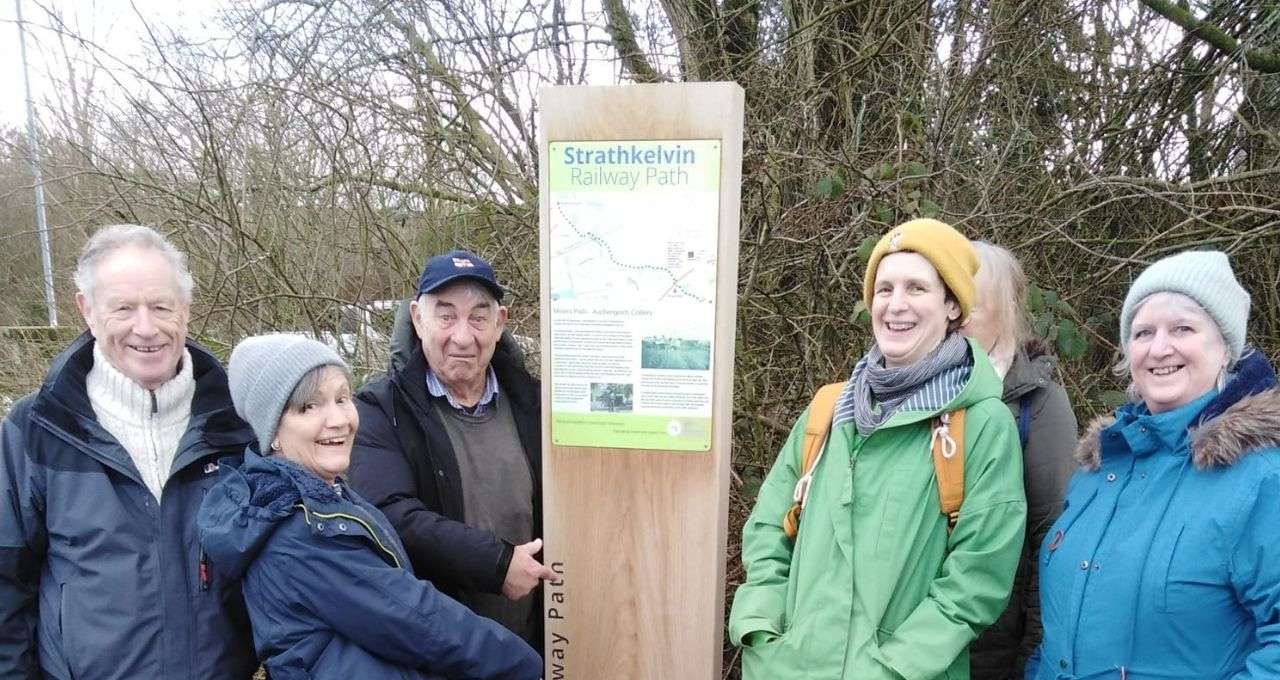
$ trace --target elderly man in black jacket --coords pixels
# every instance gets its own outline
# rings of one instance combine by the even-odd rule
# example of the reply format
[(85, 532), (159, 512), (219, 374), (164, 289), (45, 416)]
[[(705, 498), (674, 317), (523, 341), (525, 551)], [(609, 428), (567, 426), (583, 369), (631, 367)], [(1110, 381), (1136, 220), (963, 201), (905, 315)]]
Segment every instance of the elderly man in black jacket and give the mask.
[(504, 293), (489, 263), (468, 251), (454, 251), (428, 259), (406, 319), (397, 319), (397, 335), (409, 337), (409, 348), (396, 348), (388, 375), (367, 385), (357, 396), (360, 423), (349, 472), (353, 486), (384, 512), (399, 533), (417, 574), (480, 614), (495, 619), (540, 649), (542, 612), (536, 586), (556, 575), (536, 558), (541, 549), (540, 486), (540, 385), (524, 368), (519, 350), (504, 332), (508, 309), (500, 304)]
[(154, 230), (137, 224), (101, 228), (86, 242), (75, 269), (76, 301), (88, 328), (54, 360), (40, 389), (18, 401), (0, 427), (0, 680), (187, 680), (249, 680), (257, 667), (241, 588), (198, 550), (196, 512), (208, 489), (217, 481), (220, 460), (238, 460), (254, 433), (233, 411), (225, 373), (214, 355), (186, 337), (193, 283), (182, 253)]

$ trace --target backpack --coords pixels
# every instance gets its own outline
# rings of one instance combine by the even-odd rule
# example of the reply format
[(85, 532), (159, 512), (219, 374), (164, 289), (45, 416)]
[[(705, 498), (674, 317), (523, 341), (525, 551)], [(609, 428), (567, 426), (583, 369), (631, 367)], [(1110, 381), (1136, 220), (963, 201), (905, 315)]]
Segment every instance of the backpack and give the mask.
[[(947, 517), (947, 528), (949, 535), (954, 529), (964, 497), (964, 434), (965, 408), (941, 414), (932, 421), (931, 447), (942, 514)], [(836, 401), (847, 383), (842, 382), (825, 385), (819, 389), (811, 402), (806, 420), (801, 474), (793, 493), (794, 504), (783, 517), (783, 530), (789, 540), (794, 541), (798, 532), (801, 512), (812, 482), (813, 474), (825, 448), (826, 439), (832, 424)]]

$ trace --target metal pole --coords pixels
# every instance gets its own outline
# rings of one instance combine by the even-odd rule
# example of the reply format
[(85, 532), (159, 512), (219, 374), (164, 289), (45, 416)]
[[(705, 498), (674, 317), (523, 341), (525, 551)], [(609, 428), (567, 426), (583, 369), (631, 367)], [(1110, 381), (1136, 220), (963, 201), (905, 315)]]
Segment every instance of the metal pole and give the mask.
[(31, 91), (27, 60), (25, 37), (25, 29), (22, 17), (22, 0), (15, 0), (16, 15), (19, 35), (20, 52), (22, 61), (26, 99), (31, 168), (34, 181), (36, 217), (43, 271), (43, 282), (48, 322), (50, 326), (57, 326), (57, 314), (54, 295), (49, 236), (45, 213), (45, 202), (42, 175), (40, 167), (40, 150), (36, 127), (34, 106)]

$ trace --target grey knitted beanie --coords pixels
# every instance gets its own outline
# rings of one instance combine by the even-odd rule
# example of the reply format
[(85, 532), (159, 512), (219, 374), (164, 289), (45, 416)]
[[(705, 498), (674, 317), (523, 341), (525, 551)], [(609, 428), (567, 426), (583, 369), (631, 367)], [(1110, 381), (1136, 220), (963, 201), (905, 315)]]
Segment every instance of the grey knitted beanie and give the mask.
[(261, 454), (268, 455), (281, 417), (290, 396), (301, 379), (311, 370), (317, 367), (331, 365), (346, 368), (346, 364), (333, 349), (320, 342), (299, 334), (267, 334), (245, 338), (235, 346), (228, 363), (228, 380), (230, 394), (237, 414), (251, 426), (258, 439)]
[(1213, 319), (1222, 335), (1228, 352), (1233, 361), (1239, 358), (1244, 348), (1251, 301), (1248, 293), (1236, 279), (1226, 254), (1219, 251), (1187, 251), (1157, 261), (1142, 272), (1132, 284), (1124, 301), (1120, 321), (1120, 340), (1123, 346), (1129, 339), (1133, 318), (1140, 304), (1151, 295), (1162, 292), (1179, 293), (1192, 299)]

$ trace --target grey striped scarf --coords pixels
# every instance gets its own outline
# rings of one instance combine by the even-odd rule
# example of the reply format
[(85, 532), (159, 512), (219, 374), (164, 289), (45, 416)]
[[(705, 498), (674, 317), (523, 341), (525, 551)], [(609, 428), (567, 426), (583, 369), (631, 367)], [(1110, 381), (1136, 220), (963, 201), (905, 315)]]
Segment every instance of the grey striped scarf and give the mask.
[[(883, 366), (883, 355), (876, 345), (856, 365), (848, 385), (838, 401), (833, 424), (838, 425), (852, 417), (861, 435), (868, 436), (900, 409), (934, 411), (950, 403), (966, 384), (972, 369), (968, 343), (959, 333), (952, 332), (928, 355), (911, 365), (893, 368)], [(878, 412), (872, 405), (879, 404)]]

